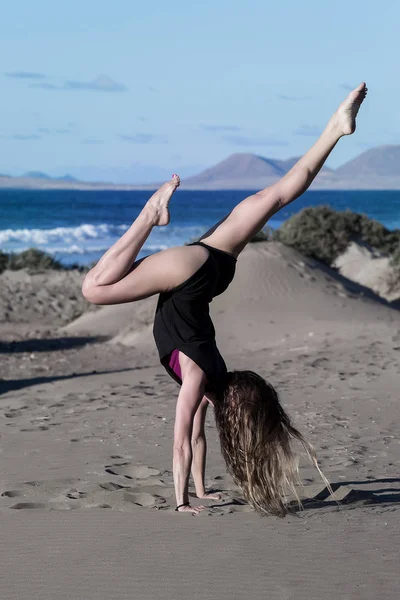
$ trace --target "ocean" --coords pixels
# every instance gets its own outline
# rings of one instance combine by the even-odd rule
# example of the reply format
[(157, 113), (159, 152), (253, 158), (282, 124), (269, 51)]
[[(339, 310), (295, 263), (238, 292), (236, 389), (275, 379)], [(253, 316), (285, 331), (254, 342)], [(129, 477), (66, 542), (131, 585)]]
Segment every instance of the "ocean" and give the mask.
[[(13, 190), (0, 190), (0, 249), (6, 252), (19, 252), (34, 246), (49, 253), (66, 265), (76, 264), (85, 265), (97, 260), (126, 230), (138, 214), (151, 193), (147, 191), (86, 191), (64, 190)], [(229, 212), (242, 199), (254, 192), (250, 191), (192, 191), (178, 190), (170, 205), (171, 221), (168, 227), (154, 228), (138, 258), (166, 248), (182, 244), (199, 236)], [(379, 221), (389, 229), (400, 228), (400, 191), (308, 191), (300, 198), (278, 213), (268, 224), (275, 229), (292, 215), (307, 206), (328, 205), (337, 210), (349, 209), (366, 215)]]

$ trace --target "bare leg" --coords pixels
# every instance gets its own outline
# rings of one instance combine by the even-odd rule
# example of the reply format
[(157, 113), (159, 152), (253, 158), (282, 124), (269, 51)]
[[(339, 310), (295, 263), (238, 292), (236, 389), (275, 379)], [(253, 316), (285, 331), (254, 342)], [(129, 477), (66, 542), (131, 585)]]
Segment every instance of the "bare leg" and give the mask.
[(353, 91), (349, 95), (333, 115), (321, 136), (314, 145), (279, 182), (247, 198), (234, 208), (232, 212), (215, 227), (202, 237), (210, 245), (238, 256), (251, 239), (279, 209), (293, 201), (307, 190), (341, 137), (352, 134), (355, 130), (356, 124), (355, 120), (359, 109), (367, 93), (366, 84), (362, 83)]
[(208, 251), (200, 246), (182, 247), (171, 248), (134, 262), (139, 252), (154, 226), (166, 225), (169, 221), (168, 203), (174, 192), (179, 185), (179, 177), (175, 176), (171, 181), (163, 185), (149, 200), (138, 217), (129, 229), (103, 256), (96, 265), (85, 277), (82, 288), (82, 292), (86, 299), (95, 304), (116, 304), (135, 301), (165, 291), (172, 289), (190, 277), (207, 259)]
[(194, 417), (191, 443), (192, 447), (192, 476), (195, 484), (196, 494), (198, 498), (219, 500), (221, 499), (221, 495), (217, 493), (207, 493), (205, 489), (205, 477), (206, 457), (207, 447), (205, 431), (205, 422), (208, 405), (209, 403), (206, 397), (204, 397), (199, 406)]
[(173, 176), (172, 180), (163, 185), (150, 199), (146, 204), (137, 218), (128, 230), (101, 258), (95, 266), (86, 276), (87, 280), (99, 286), (112, 284), (123, 278), (127, 273), (149, 235), (153, 227), (157, 225), (162, 226), (168, 224), (169, 218), (168, 203), (180, 183), (179, 176)]
[(180, 507), (178, 512), (186, 512), (195, 513), (200, 512), (206, 507), (202, 506), (191, 507), (189, 503), (189, 498), (188, 485), (193, 455), (191, 441), (195, 416), (204, 396), (204, 392), (206, 376), (197, 364), (180, 351), (179, 358), (182, 374), (182, 384), (177, 401), (174, 431), (173, 462), (173, 475), (177, 507)]

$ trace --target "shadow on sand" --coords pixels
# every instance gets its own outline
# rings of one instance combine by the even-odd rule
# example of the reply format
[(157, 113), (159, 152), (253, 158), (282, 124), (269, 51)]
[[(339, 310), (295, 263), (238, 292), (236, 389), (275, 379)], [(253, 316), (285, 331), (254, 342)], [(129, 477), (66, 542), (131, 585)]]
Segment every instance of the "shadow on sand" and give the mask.
[[(334, 493), (337, 493), (338, 499), (334, 500), (330, 492), (326, 487), (313, 497), (302, 499), (302, 508), (294, 501), (289, 503), (288, 507), (291, 514), (303, 514), (309, 510), (333, 508), (340, 510), (352, 509), (360, 507), (376, 505), (384, 505), (388, 506), (400, 504), (400, 478), (384, 478), (380, 479), (372, 479), (357, 481), (347, 481), (335, 483), (331, 483), (331, 487)], [(241, 497), (234, 497), (229, 502), (225, 502), (221, 505), (217, 503), (213, 504), (211, 508), (220, 508), (231, 506), (247, 505), (247, 502)], [(385, 486), (389, 484), (397, 484), (397, 486), (388, 487), (384, 487), (377, 489), (358, 489), (359, 486), (377, 485), (382, 484)], [(209, 492), (221, 492), (221, 489), (213, 489)], [(358, 486), (355, 488), (350, 486)]]
[(101, 336), (85, 336), (83, 337), (65, 337), (55, 338), (33, 339), (17, 341), (5, 342), (0, 341), (0, 353), (13, 353), (57, 351), (80, 347), (95, 342), (103, 342), (109, 339), (109, 337)]
[(45, 376), (24, 379), (12, 380), (0, 380), (0, 395), (8, 392), (17, 390), (36, 385), (50, 383), (56, 381), (60, 381), (69, 379), (73, 379), (90, 375), (97, 375), (113, 373), (120, 373), (128, 371), (135, 371), (147, 367), (137, 367), (133, 368), (128, 368), (113, 370), (98, 371), (94, 370), (87, 372), (69, 375), (43, 377)]
[[(329, 490), (325, 487), (322, 491), (312, 498), (302, 500), (304, 510), (311, 509), (325, 508), (329, 506), (336, 506), (339, 508), (344, 506), (353, 507), (356, 505), (377, 505), (388, 504), (386, 505), (400, 504), (400, 478), (383, 478), (381, 479), (370, 479), (359, 481), (346, 481), (338, 483), (331, 483), (331, 487), (334, 493), (340, 496), (336, 502), (332, 497)], [(395, 487), (383, 487), (375, 490), (376, 484), (399, 484)], [(361, 486), (369, 486), (373, 485), (375, 489), (357, 489)], [(358, 486), (354, 489), (350, 486)], [(342, 489), (345, 493), (341, 494)]]
[(372, 300), (389, 308), (399, 311), (400, 309), (400, 300), (397, 300), (390, 302), (384, 298), (373, 292), (373, 290), (342, 275), (335, 269), (326, 265), (314, 258), (307, 258), (307, 266), (313, 269), (317, 268), (318, 269), (342, 285), (350, 297), (365, 298)]

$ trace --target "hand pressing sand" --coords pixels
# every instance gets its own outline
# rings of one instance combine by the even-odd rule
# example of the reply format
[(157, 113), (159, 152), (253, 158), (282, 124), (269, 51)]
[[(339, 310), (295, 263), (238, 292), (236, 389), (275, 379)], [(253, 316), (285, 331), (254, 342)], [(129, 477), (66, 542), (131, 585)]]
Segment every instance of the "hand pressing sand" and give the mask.
[(212, 492), (203, 492), (205, 493), (201, 495), (197, 495), (197, 497), (201, 499), (214, 500), (220, 500), (222, 499), (222, 495), (220, 493)]
[(184, 512), (194, 514), (198, 514), (207, 508), (204, 506), (192, 506), (189, 504), (185, 504), (187, 505), (180, 506), (176, 509), (178, 513), (179, 512)]

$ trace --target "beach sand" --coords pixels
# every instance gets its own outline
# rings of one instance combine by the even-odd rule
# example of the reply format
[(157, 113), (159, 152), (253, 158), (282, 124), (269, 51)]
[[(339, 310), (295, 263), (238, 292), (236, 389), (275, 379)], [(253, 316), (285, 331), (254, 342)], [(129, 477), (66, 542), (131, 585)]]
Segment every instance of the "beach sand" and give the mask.
[[(278, 243), (262, 243), (250, 245), (238, 260), (237, 275), (226, 294), (214, 300), (211, 307), (220, 348), (230, 369), (253, 369), (274, 383), (293, 421), (316, 448), (320, 463), (341, 504), (331, 497), (316, 471), (302, 458), (301, 463), (303, 511), (284, 518), (260, 517), (247, 505), (225, 471), (211, 409), (207, 419), (208, 445), (207, 486), (223, 492), (223, 500), (206, 502), (210, 507), (197, 517), (176, 513), (171, 468), (173, 421), (178, 387), (159, 365), (151, 332), (156, 298), (126, 305), (91, 309), (75, 320), (75, 316), (88, 308), (79, 295), (81, 273), (1, 274), (1, 312), (0, 429), (2, 543), (0, 547), (0, 584), (2, 600), (63, 599), (166, 599), (188, 598), (295, 600), (355, 599), (394, 600), (400, 593), (398, 566), (400, 489), (398, 417), (400, 361), (400, 312), (368, 289)], [(37, 309), (38, 292), (56, 307), (51, 312)]]

